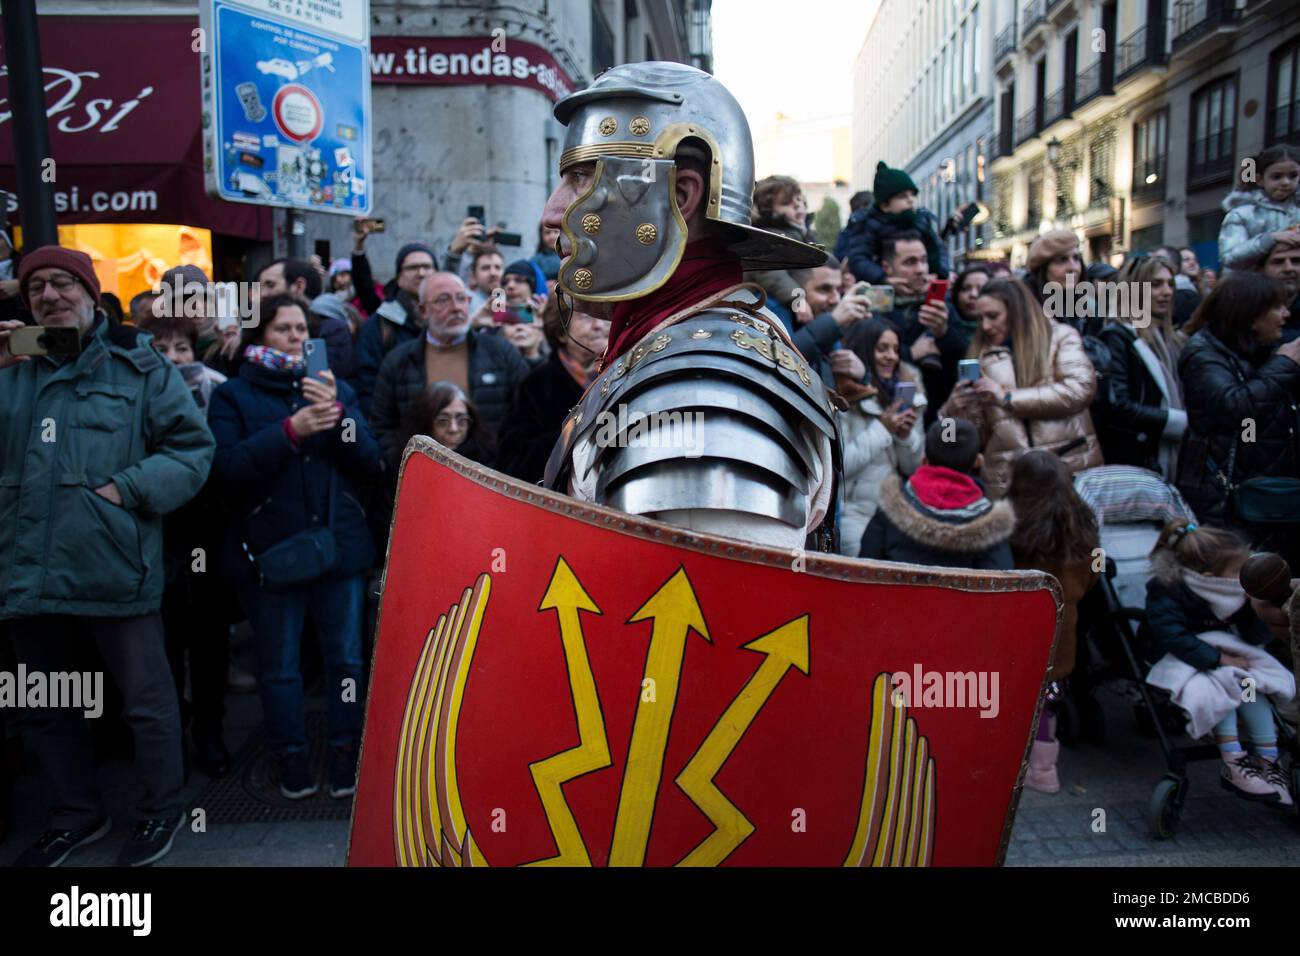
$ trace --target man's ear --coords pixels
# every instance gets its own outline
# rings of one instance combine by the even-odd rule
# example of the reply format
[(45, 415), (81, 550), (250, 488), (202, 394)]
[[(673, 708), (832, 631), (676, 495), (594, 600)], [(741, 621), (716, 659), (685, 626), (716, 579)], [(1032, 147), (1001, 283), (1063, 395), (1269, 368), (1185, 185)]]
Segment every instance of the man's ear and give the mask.
[(675, 198), (683, 218), (689, 225), (696, 213), (700, 211), (704, 202), (707, 189), (703, 178), (699, 172), (678, 166), (677, 170)]
[(984, 464), (984, 456), (981, 451), (977, 456), (973, 465), (973, 472), (977, 473), (982, 471)]

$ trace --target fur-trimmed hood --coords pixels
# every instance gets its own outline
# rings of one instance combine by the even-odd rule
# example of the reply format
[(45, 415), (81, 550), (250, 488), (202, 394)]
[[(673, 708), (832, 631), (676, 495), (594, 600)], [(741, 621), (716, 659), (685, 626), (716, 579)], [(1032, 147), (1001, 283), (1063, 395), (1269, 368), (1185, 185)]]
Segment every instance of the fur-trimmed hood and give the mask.
[(934, 508), (922, 503), (911, 488), (906, 488), (898, 475), (892, 475), (881, 484), (878, 508), (902, 534), (927, 547), (954, 553), (971, 553), (985, 551), (1009, 539), (1015, 527), (1015, 513), (1009, 501), (990, 502), (988, 498), (980, 498), (980, 505), (949, 509)]
[(1286, 214), (1293, 213), (1300, 198), (1300, 194), (1293, 195), (1290, 199), (1280, 202), (1274, 201), (1260, 188), (1245, 190), (1233, 190), (1222, 200), (1221, 208), (1228, 211), (1245, 206), (1254, 206)]

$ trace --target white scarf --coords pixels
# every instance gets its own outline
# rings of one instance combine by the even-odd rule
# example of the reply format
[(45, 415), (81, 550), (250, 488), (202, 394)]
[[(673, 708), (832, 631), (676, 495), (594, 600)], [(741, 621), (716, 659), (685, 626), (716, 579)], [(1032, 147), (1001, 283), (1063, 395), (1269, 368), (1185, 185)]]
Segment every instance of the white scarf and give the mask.
[(1182, 573), (1183, 583), (1195, 594), (1207, 602), (1218, 621), (1226, 621), (1241, 609), (1248, 598), (1238, 579), (1205, 575), (1183, 568)]

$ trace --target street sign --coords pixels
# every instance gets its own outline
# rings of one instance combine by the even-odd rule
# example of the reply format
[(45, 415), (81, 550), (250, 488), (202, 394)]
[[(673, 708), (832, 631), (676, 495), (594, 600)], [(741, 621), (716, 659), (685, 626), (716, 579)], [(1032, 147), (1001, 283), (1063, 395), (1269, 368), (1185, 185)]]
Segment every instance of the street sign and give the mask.
[(995, 865), (1004, 853), (1061, 607), (1056, 580), (1035, 572), (987, 572), (867, 562), (826, 555), (783, 552), (648, 521), (509, 479), (417, 436), (406, 451), (388, 555), (349, 848), (353, 866), (615, 865), (850, 866)]
[(342, 3), (307, 3), (302, 0), (204, 0), (199, 9), (203, 43), (203, 110), (205, 183), (209, 194), (223, 200), (350, 215), (367, 214), (371, 207), (371, 158), (369, 23), (368, 0), (348, 0)]

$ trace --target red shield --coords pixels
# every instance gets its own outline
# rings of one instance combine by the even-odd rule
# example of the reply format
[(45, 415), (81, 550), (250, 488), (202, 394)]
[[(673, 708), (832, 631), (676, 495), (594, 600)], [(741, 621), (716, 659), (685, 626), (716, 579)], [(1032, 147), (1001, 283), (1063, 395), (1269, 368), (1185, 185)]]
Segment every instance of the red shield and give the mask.
[(349, 848), (350, 865), (987, 865), (1001, 862), (1058, 618), (1060, 593), (1051, 577), (1033, 573), (966, 573), (764, 549), (638, 519), (520, 484), (419, 439), (405, 461), (389, 556)]

